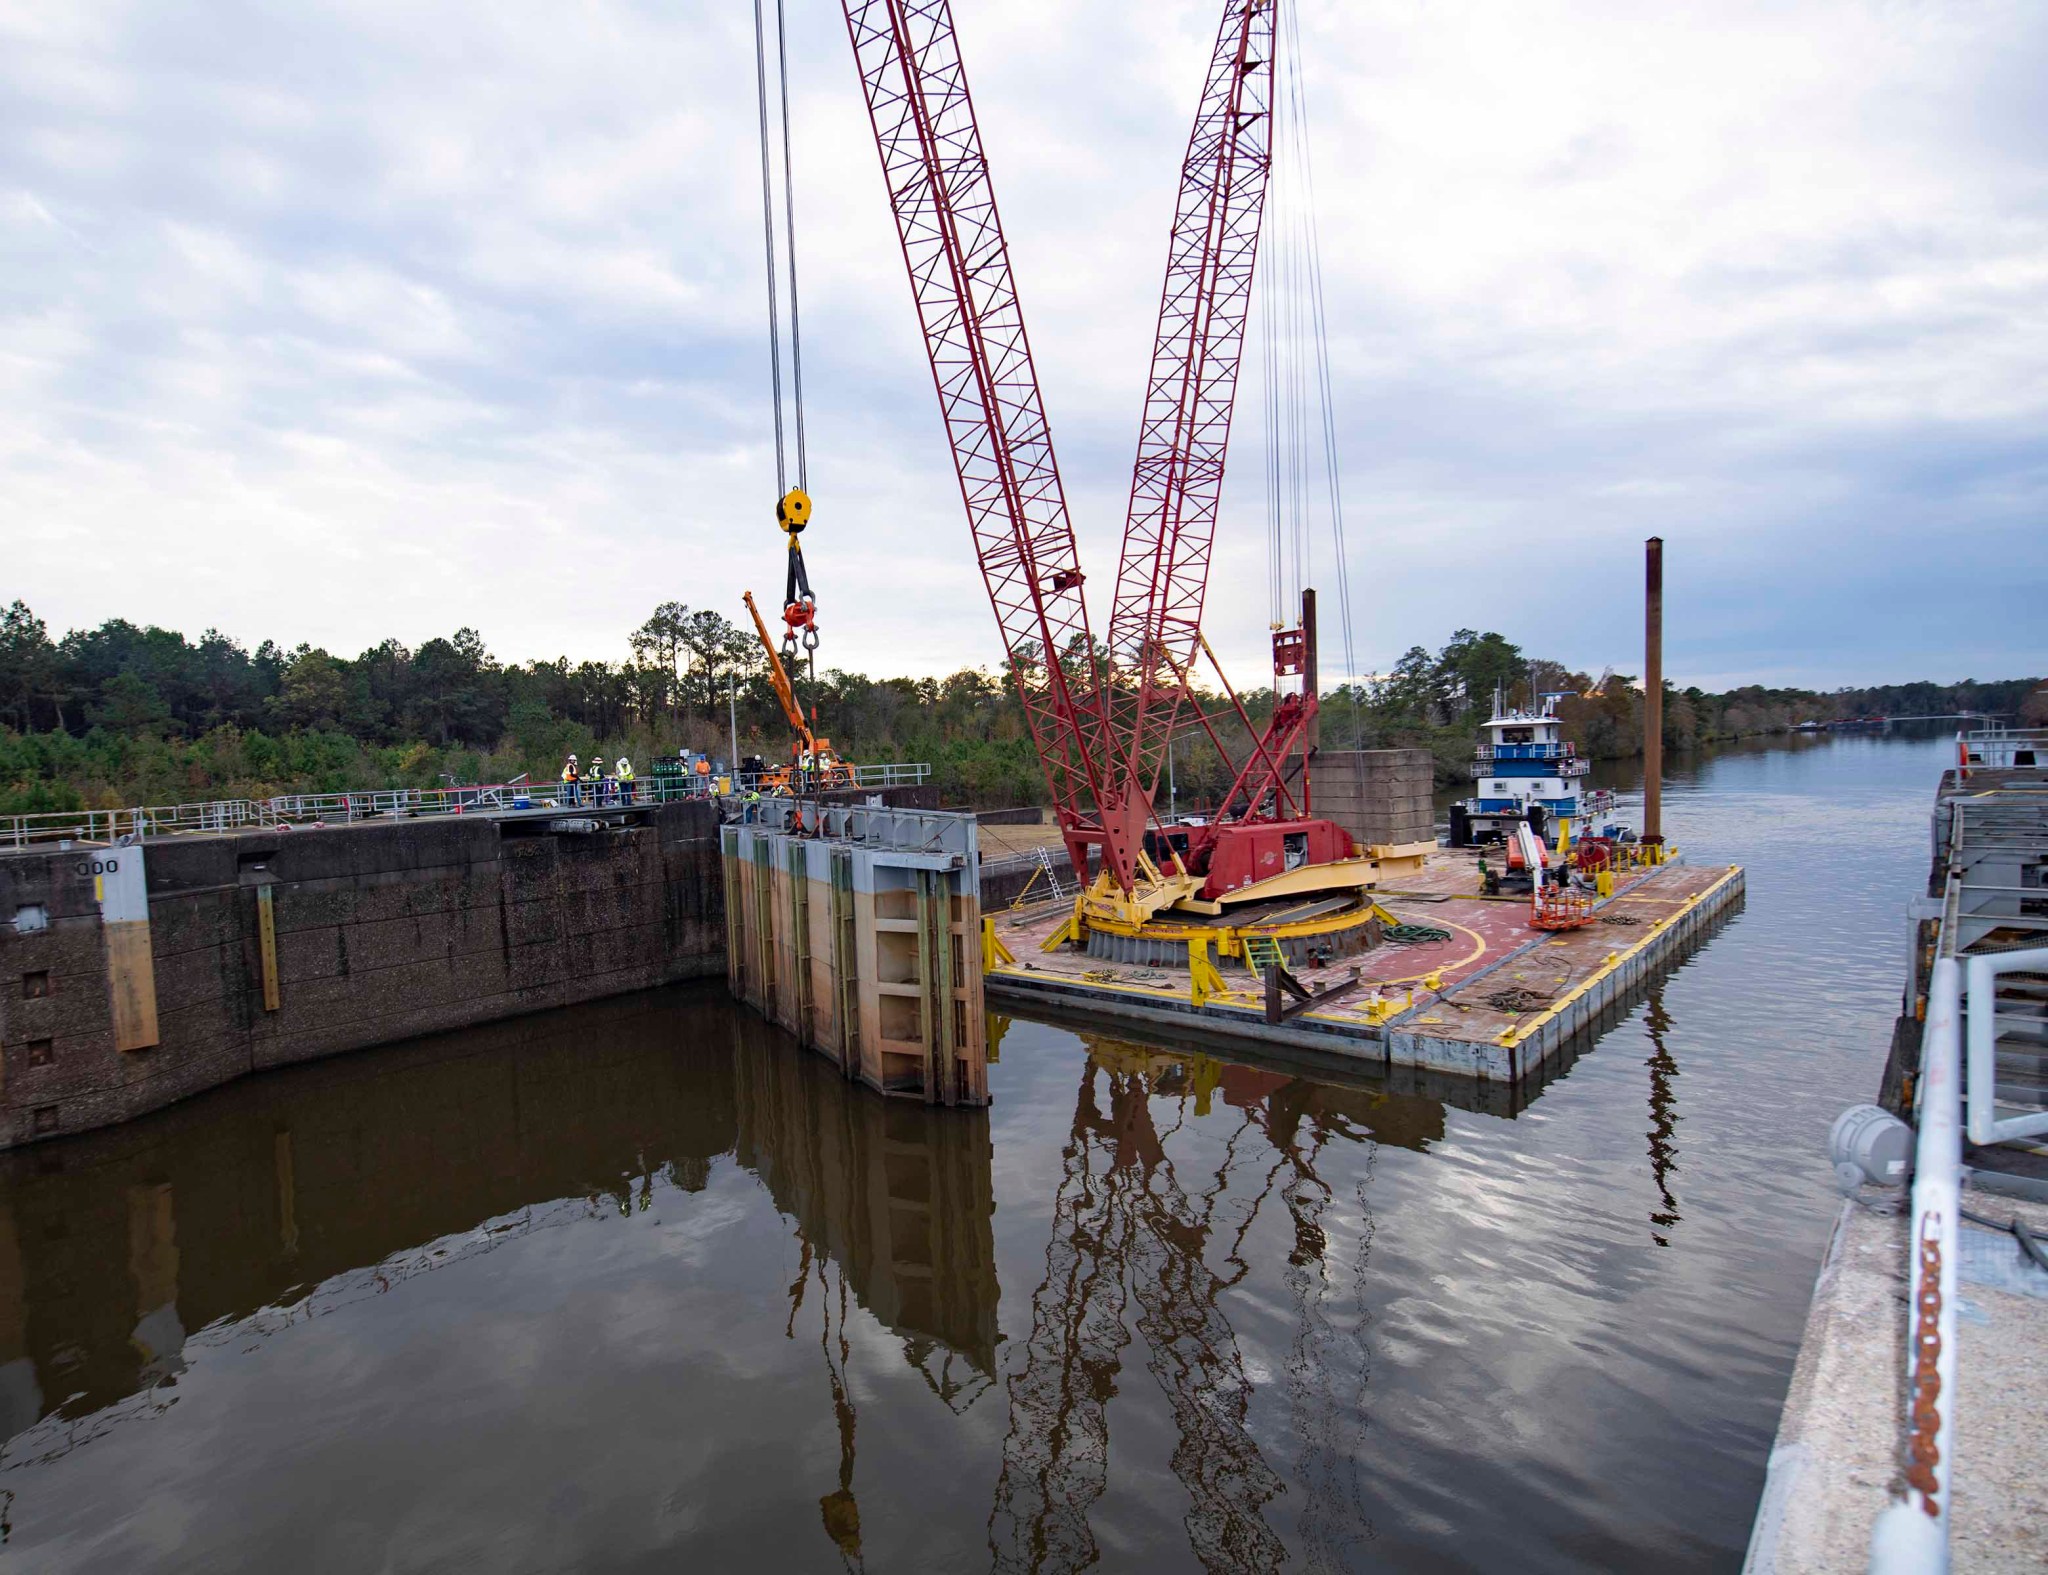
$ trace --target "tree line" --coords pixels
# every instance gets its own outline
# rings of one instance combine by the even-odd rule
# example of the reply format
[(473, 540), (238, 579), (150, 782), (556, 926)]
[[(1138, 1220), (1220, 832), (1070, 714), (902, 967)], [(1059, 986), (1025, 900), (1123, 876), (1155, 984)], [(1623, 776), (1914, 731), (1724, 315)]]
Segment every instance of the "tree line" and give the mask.
[[(254, 651), (213, 629), (193, 640), (176, 631), (117, 620), (56, 637), (20, 600), (0, 616), (0, 813), (466, 782), (553, 778), (567, 753), (630, 757), (644, 776), (651, 757), (687, 748), (729, 757), (735, 713), (740, 755), (786, 756), (789, 733), (754, 634), (716, 612), (664, 601), (626, 640), (628, 660), (500, 662), (468, 627), (413, 648), (389, 639), (353, 657), (265, 640)], [(1638, 751), (1642, 697), (1627, 674), (1594, 677), (1530, 655), (1498, 633), (1459, 630), (1435, 653), (1415, 646), (1382, 681), (1342, 687), (1322, 697), (1325, 749), (1419, 745), (1434, 750), (1443, 782), (1463, 780), (1474, 732), (1498, 689), (1515, 701), (1542, 690), (1563, 691), (1568, 733), (1595, 758)], [(945, 802), (982, 806), (1038, 802), (1044, 790), (1022, 710), (1007, 676), (966, 668), (942, 678), (876, 678), (832, 668), (798, 685), (819, 731), (856, 762), (928, 761)], [(1667, 687), (1664, 727), (1669, 749), (1788, 729), (1806, 719), (1965, 710), (2015, 712), (2045, 703), (2032, 679), (1815, 691), (1750, 687), (1719, 694)], [(1181, 807), (1213, 802), (1227, 788), (1231, 767), (1191, 728), (1171, 752)], [(1271, 690), (1238, 696), (1255, 722), (1271, 715)], [(1076, 681), (1089, 669), (1085, 652), (1060, 657)], [(1204, 710), (1224, 711), (1222, 695), (1196, 690)]]

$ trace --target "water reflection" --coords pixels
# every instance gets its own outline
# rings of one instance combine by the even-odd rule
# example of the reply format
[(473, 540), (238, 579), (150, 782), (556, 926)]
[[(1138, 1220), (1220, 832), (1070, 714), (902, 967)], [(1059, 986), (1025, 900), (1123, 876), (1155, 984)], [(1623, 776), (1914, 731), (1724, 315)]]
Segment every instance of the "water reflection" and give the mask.
[[(1276, 1195), (1292, 1229), (1285, 1277), (1296, 1325), (1285, 1365), (1298, 1477), (1313, 1493), (1302, 1527), (1307, 1540), (1331, 1549), (1369, 1535), (1356, 1480), (1365, 1378), (1363, 1275), (1372, 1232), (1364, 1179), (1356, 1182), (1356, 1260), (1337, 1293), (1354, 1307), (1348, 1351), (1323, 1306), (1333, 1288), (1324, 1215), (1333, 1195), (1316, 1168), (1326, 1144), (1417, 1148), (1444, 1134), (1442, 1105), (1381, 1089), (1336, 1087), (1252, 1066), (1083, 1035), (1087, 1052), (1053, 1206), (1053, 1222), (1022, 1361), (1009, 1380), (1010, 1420), (988, 1533), (995, 1569), (1043, 1572), (1083, 1569), (1101, 1557), (1089, 1516), (1108, 1484), (1109, 1410), (1134, 1336), (1175, 1430), (1170, 1465), (1190, 1504), (1183, 1523), (1190, 1547), (1206, 1569), (1277, 1570), (1288, 1554), (1266, 1508), (1287, 1487), (1247, 1425), (1253, 1386), (1222, 1298), (1251, 1273), (1245, 1241)], [(1236, 1115), (1214, 1170), (1182, 1180), (1167, 1143), (1188, 1121), (1212, 1118), (1218, 1102)]]
[(800, 1237), (805, 1265), (844, 1307), (849, 1295), (899, 1338), (905, 1358), (947, 1403), (961, 1406), (994, 1382), (997, 1298), (986, 1113), (928, 1113), (850, 1091), (822, 1059), (797, 1053), (763, 1024), (703, 992), (665, 1000), (657, 1013), (640, 999), (540, 1017), (233, 1086), (130, 1126), (6, 1156), (0, 1163), (0, 1432), (9, 1439), (0, 1467), (60, 1453), (126, 1416), (159, 1412), (173, 1402), (189, 1345), (261, 1337), (538, 1231), (604, 1211), (630, 1216), (652, 1206), (656, 1182), (701, 1193), (715, 1161), (729, 1155), (756, 1176)]
[[(859, 1450), (863, 1381), (852, 1309), (871, 1315), (931, 1396), (959, 1415), (993, 1392), (1008, 1409), (984, 1537), (997, 1570), (1077, 1570), (1102, 1558), (1092, 1517), (1110, 1481), (1110, 1404), (1139, 1372), (1167, 1434), (1168, 1467), (1187, 1497), (1186, 1542), (1205, 1568), (1277, 1570), (1294, 1539), (1337, 1552), (1370, 1533), (1357, 1481), (1366, 1370), (1363, 1276), (1373, 1228), (1366, 1190), (1378, 1144), (1421, 1152), (1445, 1135), (1445, 1107), (1425, 1097), (1097, 1037), (1085, 1039), (1026, 1335), (1002, 1362), (989, 1115), (876, 1100), (761, 1021), (706, 991), (554, 1014), (236, 1085), (138, 1124), (0, 1158), (0, 1470), (53, 1462), (125, 1422), (169, 1412), (191, 1359), (285, 1333), (429, 1275), (581, 1220), (636, 1217), (707, 1192), (721, 1160), (751, 1174), (791, 1232), (791, 1262), (778, 1321), (785, 1341), (816, 1344), (815, 1404), (837, 1442), (836, 1468), (813, 1482), (819, 1534), (848, 1569), (865, 1560)], [(1277, 1267), (1293, 1327), (1276, 1359), (1254, 1373), (1229, 1298)], [(1283, 1391), (1291, 1424), (1278, 1456), (1252, 1425), (1258, 1383)], [(1313, 1488), (1292, 1532), (1272, 1517), (1291, 1480)], [(1331, 1147), (1344, 1148), (1342, 1197), (1321, 1173)], [(1342, 1213), (1349, 1249), (1332, 1248), (1331, 1214)], [(1269, 1218), (1280, 1230), (1263, 1254), (1255, 1235)]]
[(1652, 1238), (1659, 1247), (1671, 1245), (1666, 1232), (1680, 1220), (1678, 1201), (1671, 1190), (1670, 1177), (1678, 1169), (1674, 1133), (1678, 1119), (1674, 1086), (1680, 1070), (1666, 1043), (1673, 1023), (1664, 1005), (1664, 987), (1661, 979), (1650, 988), (1643, 1021), (1652, 1052), (1645, 1063), (1650, 1073), (1650, 1104), (1651, 1124), (1647, 1140), (1653, 1180), (1661, 1200), (1661, 1208), (1651, 1212)]
[[(983, 1536), (994, 1569), (1048, 1575), (1100, 1563), (1116, 1404), (1138, 1404), (1140, 1446), (1153, 1438), (1186, 1506), (1179, 1531), (1207, 1570), (1278, 1570), (1290, 1557), (1342, 1568), (1364, 1558), (1376, 1528), (1363, 1472), (1372, 1313), (1365, 1283), (1376, 1226), (1370, 1186), (1382, 1147), (1420, 1155), (1446, 1139), (1446, 1103), (1354, 1072), (1342, 1080), (1084, 1033), (1063, 1136), (1022, 1339), (1002, 1346), (989, 1114), (877, 1100), (711, 991), (556, 1014), (239, 1085), (140, 1123), (0, 1159), (0, 1470), (54, 1460), (123, 1421), (167, 1412), (196, 1353), (280, 1333), (539, 1233), (601, 1216), (629, 1219), (706, 1193), (722, 1160), (752, 1176), (790, 1232), (780, 1337), (816, 1349), (803, 1407), (828, 1423), (837, 1454), (794, 1473), (817, 1513), (810, 1532), (849, 1570), (866, 1560), (863, 1499), (894, 1485), (858, 1475), (863, 1404), (874, 1405), (874, 1343), (857, 1338), (856, 1307), (892, 1336), (892, 1354), (947, 1411), (962, 1416), (991, 1393), (1005, 1409)], [(1670, 1024), (1660, 987), (1649, 1002), (1652, 1223), (1659, 1244), (1678, 1217)], [(1512, 1118), (1533, 1094), (1457, 1084), (1467, 1107)], [(945, 1427), (917, 1422), (923, 1446), (946, 1453)], [(736, 1312), (761, 1291), (738, 1282), (724, 1290)]]

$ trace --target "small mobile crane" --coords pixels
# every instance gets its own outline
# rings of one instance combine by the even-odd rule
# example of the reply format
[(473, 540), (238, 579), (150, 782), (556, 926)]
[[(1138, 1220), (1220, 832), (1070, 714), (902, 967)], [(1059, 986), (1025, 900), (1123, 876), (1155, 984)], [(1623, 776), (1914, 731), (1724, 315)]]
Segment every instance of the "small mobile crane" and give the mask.
[(793, 685), (750, 590), (743, 595), (767, 659), (771, 682), (795, 736), (791, 760), (766, 772), (756, 786), (764, 794), (823, 789), (848, 789), (857, 786), (855, 769), (836, 755), (829, 740), (816, 737), (795, 694)]

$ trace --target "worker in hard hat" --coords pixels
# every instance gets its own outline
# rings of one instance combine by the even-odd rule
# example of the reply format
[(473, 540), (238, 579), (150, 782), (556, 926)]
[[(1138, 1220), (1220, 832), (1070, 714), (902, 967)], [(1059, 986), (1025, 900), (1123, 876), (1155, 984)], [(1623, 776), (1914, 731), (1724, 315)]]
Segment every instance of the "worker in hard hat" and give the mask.
[(600, 754), (594, 757), (588, 768), (587, 777), (591, 785), (591, 801), (594, 806), (601, 807), (604, 803), (607, 790), (604, 758)]
[(634, 802), (636, 789), (633, 769), (629, 758), (622, 756), (617, 759), (615, 771), (621, 803), (630, 804)]
[(580, 777), (578, 756), (572, 752), (568, 756), (560, 777), (565, 790), (564, 796), (567, 806), (577, 806), (580, 802)]

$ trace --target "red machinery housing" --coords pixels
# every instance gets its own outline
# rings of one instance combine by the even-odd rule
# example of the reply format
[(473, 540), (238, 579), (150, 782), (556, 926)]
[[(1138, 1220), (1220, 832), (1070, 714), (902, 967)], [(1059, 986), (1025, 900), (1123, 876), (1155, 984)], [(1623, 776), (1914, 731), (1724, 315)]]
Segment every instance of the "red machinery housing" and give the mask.
[(1206, 826), (1169, 825), (1147, 834), (1146, 852), (1162, 869), (1174, 855), (1190, 873), (1206, 877), (1198, 896), (1214, 902), (1252, 885), (1307, 866), (1331, 863), (1356, 856), (1357, 848), (1351, 835), (1333, 822), (1313, 817), (1284, 820), (1248, 821)]

